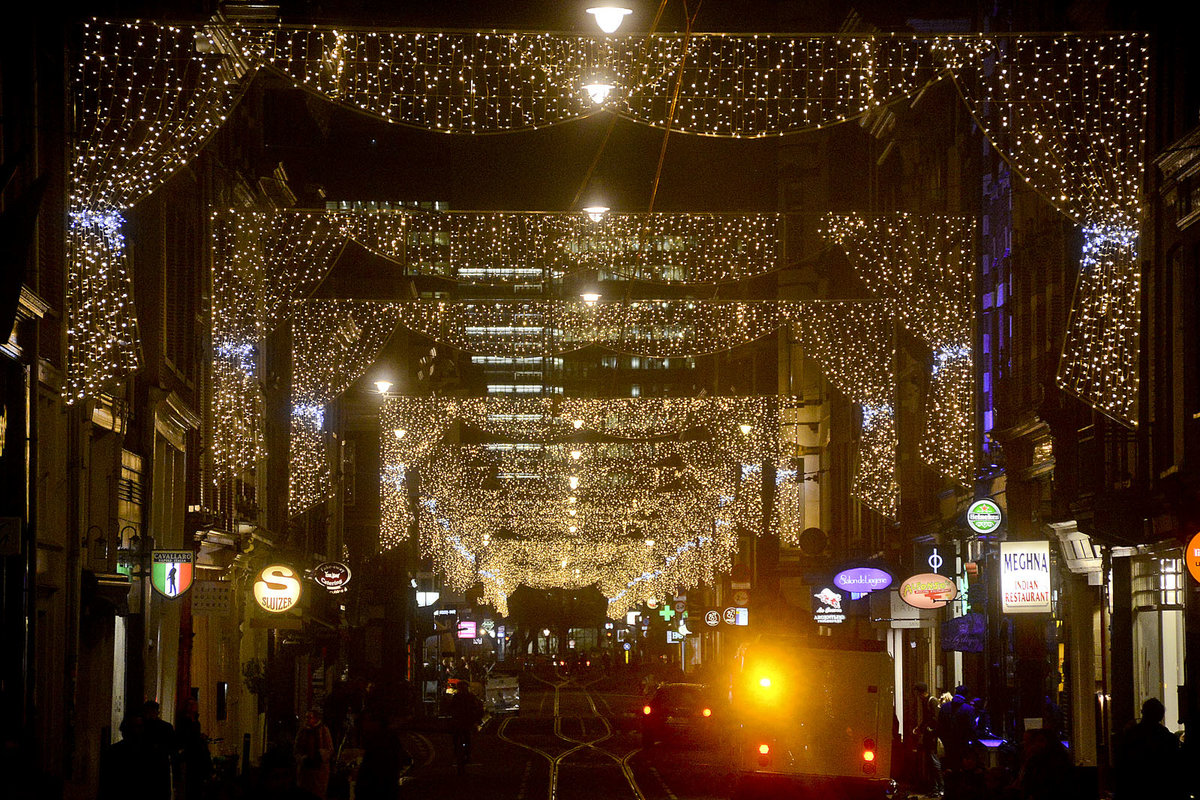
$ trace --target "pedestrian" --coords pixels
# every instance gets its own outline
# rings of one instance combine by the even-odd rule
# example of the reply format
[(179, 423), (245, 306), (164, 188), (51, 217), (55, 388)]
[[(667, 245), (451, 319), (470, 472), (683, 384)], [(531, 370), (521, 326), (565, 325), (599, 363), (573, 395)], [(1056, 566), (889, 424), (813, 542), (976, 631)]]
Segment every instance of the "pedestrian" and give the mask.
[(140, 714), (131, 714), (124, 719), (120, 726), (121, 740), (108, 746), (101, 756), (99, 776), (98, 800), (125, 800), (132, 797), (141, 800), (169, 800), (171, 795), (170, 764), (163, 749), (152, 745), (146, 734), (146, 719)]
[(463, 772), (471, 756), (471, 737), (473, 731), (482, 719), (484, 712), (481, 702), (470, 691), (466, 681), (459, 680), (454, 683), (455, 692), (451, 696), (449, 704), (453, 750), (458, 765), (459, 773)]
[(400, 776), (411, 763), (411, 759), (403, 747), (398, 733), (389, 727), (387, 715), (379, 709), (368, 709), (360, 716), (363, 754), (355, 782), (354, 797), (358, 800), (395, 800), (398, 793)]
[(196, 800), (204, 797), (205, 789), (213, 774), (213, 766), (207, 740), (202, 732), (199, 721), (199, 708), (195, 699), (188, 697), (181, 710), (176, 733), (182, 770), (182, 783), (186, 800)]
[(954, 702), (955, 696), (947, 692), (942, 694), (937, 720), (937, 734), (943, 746), (944, 752), (943, 768), (951, 771), (957, 767), (960, 754), (955, 735), (954, 724), (954, 717), (956, 708)]
[(1053, 800), (1068, 794), (1070, 790), (1071, 762), (1065, 748), (1052, 732), (1043, 728), (1025, 731), (1021, 767), (1015, 782), (1018, 800)]
[(161, 719), (161, 706), (157, 701), (148, 700), (143, 705), (141, 714), (144, 724), (145, 739), (149, 746), (159, 751), (167, 761), (170, 780), (178, 783), (180, 766), (179, 747), (175, 729), (171, 724)]
[(940, 706), (939, 697), (932, 695), (926, 698), (926, 709), (923, 722), (921, 745), (923, 758), (925, 763), (928, 780), (927, 786), (934, 795), (941, 795), (944, 791), (944, 785), (942, 763), (944, 752), (939, 753), (940, 740), (938, 736), (937, 725)]
[(1143, 702), (1140, 721), (1127, 727), (1119, 738), (1115, 762), (1116, 780), (1114, 800), (1133, 800), (1137, 798), (1154, 798), (1158, 800), (1177, 800), (1184, 796), (1179, 779), (1182, 766), (1179, 762), (1179, 744), (1177, 739), (1163, 724), (1165, 709), (1161, 701), (1152, 697)]
[(333, 749), (332, 735), (328, 727), (323, 723), (321, 709), (313, 708), (307, 713), (304, 725), (297, 734), (294, 749), (297, 764), (297, 780), (300, 788), (322, 799), (326, 797), (330, 778)]
[(315, 800), (316, 796), (296, 785), (297, 775), (296, 764), (290, 752), (285, 748), (275, 747), (263, 754), (257, 773), (257, 782), (249, 796), (259, 800)]
[(913, 687), (914, 702), (912, 707), (913, 711), (911, 718), (913, 722), (912, 726), (907, 733), (904, 740), (912, 766), (910, 777), (914, 786), (925, 787), (928, 782), (928, 772), (923, 753), (923, 742), (924, 716), (926, 712), (926, 700), (929, 696), (928, 685), (923, 682), (917, 682)]
[(978, 755), (974, 747), (966, 747), (959, 755), (956, 767), (947, 776), (945, 780), (945, 800), (982, 800), (986, 795), (987, 779), (985, 771), (980, 763)]

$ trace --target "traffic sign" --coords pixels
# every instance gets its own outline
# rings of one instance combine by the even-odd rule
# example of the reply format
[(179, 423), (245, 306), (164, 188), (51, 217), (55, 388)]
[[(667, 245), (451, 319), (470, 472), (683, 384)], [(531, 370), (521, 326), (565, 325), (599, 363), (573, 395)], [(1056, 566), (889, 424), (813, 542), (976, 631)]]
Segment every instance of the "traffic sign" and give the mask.
[(724, 609), (722, 617), (724, 622), (729, 625), (736, 625), (737, 621), (737, 607), (728, 607)]
[(675, 596), (673, 606), (676, 613), (683, 614), (687, 609), (687, 599), (686, 595), (682, 595), (678, 596)]
[(738, 590), (733, 593), (733, 603), (737, 606), (746, 606), (749, 601), (749, 591), (742, 589), (744, 590)]
[(704, 621), (707, 626), (711, 628), (717, 627), (721, 621), (721, 613), (716, 609), (709, 609), (705, 611), (704, 617)]

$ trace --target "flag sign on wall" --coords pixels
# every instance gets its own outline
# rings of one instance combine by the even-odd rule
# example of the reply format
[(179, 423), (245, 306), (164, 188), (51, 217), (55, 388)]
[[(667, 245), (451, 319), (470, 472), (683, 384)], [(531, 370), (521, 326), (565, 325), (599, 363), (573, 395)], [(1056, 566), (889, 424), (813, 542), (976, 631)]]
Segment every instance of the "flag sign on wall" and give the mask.
[(168, 598), (176, 598), (186, 593), (192, 586), (194, 567), (194, 553), (189, 550), (153, 550), (152, 554), (151, 569), (151, 581), (155, 591)]

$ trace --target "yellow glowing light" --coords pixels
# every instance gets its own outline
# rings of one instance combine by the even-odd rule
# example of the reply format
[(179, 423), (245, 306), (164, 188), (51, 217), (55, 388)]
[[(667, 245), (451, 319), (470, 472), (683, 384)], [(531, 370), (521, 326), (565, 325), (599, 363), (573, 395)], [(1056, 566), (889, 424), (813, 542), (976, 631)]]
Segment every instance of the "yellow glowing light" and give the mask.
[(394, 432), (395, 438), (399, 440), (404, 438), (407, 432), (404, 428), (397, 428), (392, 431)]
[(599, 28), (606, 34), (611, 34), (617, 31), (621, 25), (625, 16), (632, 14), (632, 9), (618, 6), (598, 6), (586, 9), (586, 13), (591, 14)]

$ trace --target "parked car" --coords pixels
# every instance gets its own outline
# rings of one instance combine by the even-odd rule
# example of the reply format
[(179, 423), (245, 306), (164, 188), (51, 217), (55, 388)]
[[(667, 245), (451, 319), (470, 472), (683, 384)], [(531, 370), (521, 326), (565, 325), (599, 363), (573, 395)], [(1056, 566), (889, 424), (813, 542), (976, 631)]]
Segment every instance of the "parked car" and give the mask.
[(489, 675), (486, 682), (485, 695), (485, 707), (490, 714), (513, 713), (518, 713), (520, 706), (520, 693), (518, 672), (493, 671)]
[(650, 699), (642, 708), (641, 724), (643, 747), (648, 748), (658, 742), (670, 739), (713, 739), (722, 716), (723, 709), (717, 695), (706, 685), (695, 683), (666, 683), (659, 686)]

